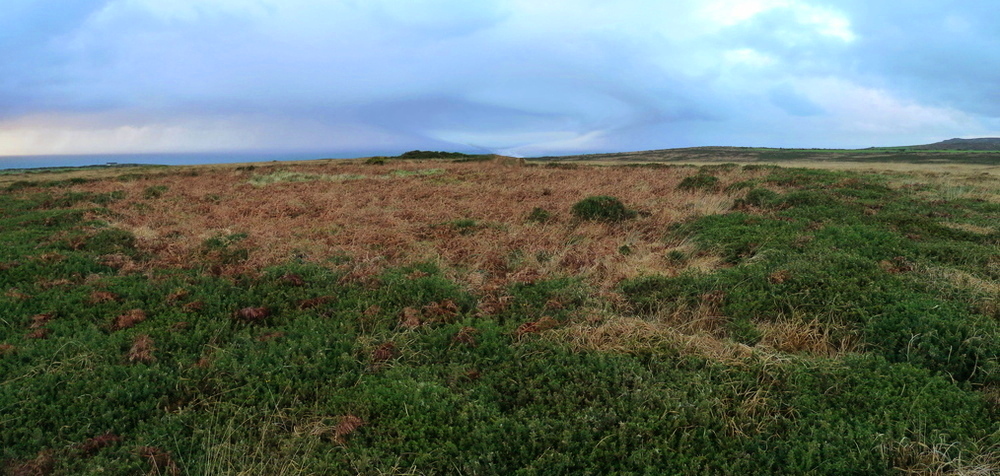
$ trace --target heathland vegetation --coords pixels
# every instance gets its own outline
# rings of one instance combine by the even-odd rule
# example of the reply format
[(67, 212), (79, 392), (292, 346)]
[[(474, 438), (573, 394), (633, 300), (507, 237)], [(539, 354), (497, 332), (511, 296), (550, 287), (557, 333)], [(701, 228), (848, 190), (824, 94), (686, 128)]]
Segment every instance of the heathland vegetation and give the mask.
[(928, 473), (987, 474), (1000, 471), (1000, 182), (996, 175), (878, 174), (726, 164), (704, 166), (547, 164), (513, 168), (455, 157), (126, 170), (86, 178), (8, 182), (0, 196), (0, 467), (12, 474), (373, 474), (842, 473), (865, 474)]

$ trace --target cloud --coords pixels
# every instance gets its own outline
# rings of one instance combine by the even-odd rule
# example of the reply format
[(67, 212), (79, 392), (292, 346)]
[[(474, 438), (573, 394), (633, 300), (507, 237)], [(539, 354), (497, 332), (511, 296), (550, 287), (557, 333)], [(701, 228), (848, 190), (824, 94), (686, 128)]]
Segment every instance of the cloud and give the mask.
[(697, 145), (862, 146), (937, 139), (994, 130), (1000, 111), (1000, 33), (990, 22), (1000, 14), (1000, 4), (977, 0), (953, 4), (925, 0), (877, 2), (854, 0), (624, 0), (612, 3), (594, 0), (486, 0), (479, 2), (452, 0), (123, 0), (10, 0), (0, 15), (6, 24), (19, 26), (0, 33), (0, 153), (88, 150), (155, 151), (294, 148), (299, 149), (418, 148), (430, 144), (448, 148), (482, 148), (534, 154)]

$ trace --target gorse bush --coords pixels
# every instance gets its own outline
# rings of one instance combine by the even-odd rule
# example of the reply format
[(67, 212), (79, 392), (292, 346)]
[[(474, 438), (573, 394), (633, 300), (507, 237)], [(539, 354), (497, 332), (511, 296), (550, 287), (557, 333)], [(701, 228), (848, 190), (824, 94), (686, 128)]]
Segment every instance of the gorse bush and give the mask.
[(637, 212), (629, 209), (617, 198), (609, 196), (592, 196), (583, 199), (572, 206), (571, 211), (574, 216), (579, 219), (612, 223), (619, 222), (637, 217)]

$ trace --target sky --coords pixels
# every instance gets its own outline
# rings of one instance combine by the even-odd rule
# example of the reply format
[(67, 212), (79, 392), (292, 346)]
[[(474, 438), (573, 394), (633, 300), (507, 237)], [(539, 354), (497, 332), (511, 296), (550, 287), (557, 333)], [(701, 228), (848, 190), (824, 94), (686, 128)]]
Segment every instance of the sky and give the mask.
[(951, 138), (1000, 136), (1000, 3), (995, 0), (615, 0), (4, 0), (0, 12), (0, 155), (265, 152), (373, 155), (431, 149), (532, 156), (704, 146), (855, 148), (920, 144)]

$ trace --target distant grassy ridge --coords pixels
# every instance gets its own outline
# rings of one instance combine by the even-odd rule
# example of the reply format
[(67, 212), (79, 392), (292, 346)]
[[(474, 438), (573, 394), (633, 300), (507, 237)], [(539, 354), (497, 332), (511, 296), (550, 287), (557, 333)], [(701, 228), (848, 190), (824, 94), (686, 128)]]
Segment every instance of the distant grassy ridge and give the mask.
[(771, 162), (820, 161), (841, 161), (865, 163), (912, 163), (916, 164), (947, 163), (957, 163), (991, 165), (1000, 165), (1000, 151), (940, 150), (926, 150), (904, 147), (871, 148), (867, 149), (792, 149), (737, 147), (697, 147), (618, 153), (539, 157), (531, 160), (544, 161), (611, 161), (634, 162), (675, 162), (694, 161), (731, 162)]

